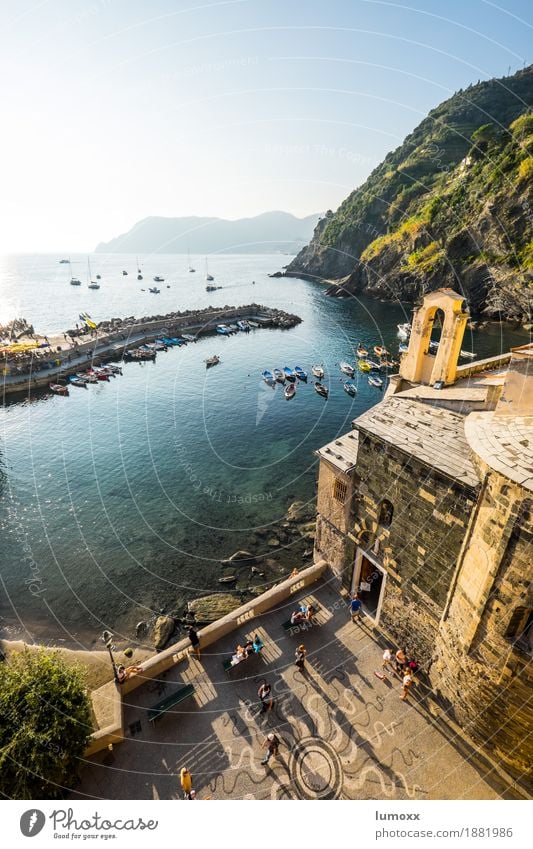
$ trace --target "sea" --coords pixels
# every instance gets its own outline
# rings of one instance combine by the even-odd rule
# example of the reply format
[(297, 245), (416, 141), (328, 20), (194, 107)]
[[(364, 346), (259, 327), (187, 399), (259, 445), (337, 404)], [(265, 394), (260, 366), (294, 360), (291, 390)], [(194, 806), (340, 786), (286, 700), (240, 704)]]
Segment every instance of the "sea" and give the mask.
[[(71, 255), (72, 273), (84, 282), (80, 287), (69, 286), (70, 270), (57, 254), (0, 256), (0, 325), (17, 316), (26, 318), (38, 332), (50, 335), (74, 327), (82, 312), (98, 321), (114, 317), (149, 316), (179, 310), (256, 303), (299, 314), (303, 322), (291, 330), (261, 329), (228, 337), (209, 336), (193, 344), (159, 353), (155, 363), (126, 363), (121, 377), (83, 389), (72, 388), (68, 399), (43, 393), (9, 402), (0, 409), (0, 634), (77, 647), (92, 647), (105, 627), (121, 639), (132, 639), (137, 622), (178, 607), (194, 594), (220, 591), (220, 560), (247, 546), (251, 538), (279, 523), (294, 500), (312, 504), (316, 495), (317, 449), (350, 429), (352, 420), (381, 399), (382, 393), (356, 372), (358, 393), (354, 399), (342, 390), (341, 360), (355, 361), (355, 345), (384, 345), (398, 358), (397, 324), (411, 319), (411, 306), (352, 297), (338, 300), (325, 296), (325, 285), (297, 279), (269, 277), (292, 259), (286, 255), (218, 255), (209, 257), (209, 270), (221, 290), (206, 293), (206, 258), (191, 256), (192, 274), (185, 255), (90, 255), (91, 275), (101, 274), (101, 289), (87, 290), (87, 255)], [(475, 351), (479, 359), (527, 342), (526, 333), (495, 323), (480, 331), (466, 332), (463, 348)], [(261, 378), (262, 370), (297, 365), (310, 372), (308, 383), (298, 383), (295, 398), (287, 402), (279, 385), (272, 389)], [(311, 365), (323, 364), (330, 393), (327, 402), (313, 390)], [(155, 275), (165, 278), (158, 295), (147, 292)], [(221, 365), (206, 370), (205, 358), (216, 353)], [(263, 549), (258, 554), (268, 555), (268, 534)], [(137, 267), (141, 267), (144, 281), (137, 281)]]

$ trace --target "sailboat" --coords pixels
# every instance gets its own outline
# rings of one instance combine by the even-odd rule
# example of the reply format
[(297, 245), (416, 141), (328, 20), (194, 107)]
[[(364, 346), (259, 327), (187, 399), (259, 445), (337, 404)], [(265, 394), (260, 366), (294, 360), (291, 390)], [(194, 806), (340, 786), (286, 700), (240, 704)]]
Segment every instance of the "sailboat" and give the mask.
[(206, 278), (205, 276), (206, 281), (214, 281), (214, 277), (209, 273), (208, 269), (208, 265), (207, 256), (205, 260), (206, 268)]
[(190, 255), (188, 251), (188, 271), (192, 273), (196, 272), (195, 271), (195, 268), (193, 268), (190, 262)]
[(70, 285), (76, 286), (80, 286), (81, 282), (78, 278), (74, 278), (72, 275), (71, 262), (70, 257), (68, 261), (71, 276), (70, 283)]
[(88, 282), (88, 288), (91, 289), (95, 290), (100, 288), (100, 284), (97, 282), (92, 280), (91, 276), (90, 261), (88, 256), (87, 260), (88, 270), (87, 276)]
[(139, 265), (138, 257), (136, 257), (137, 269), (137, 280), (141, 280), (143, 279), (143, 275), (142, 275), (140, 266)]

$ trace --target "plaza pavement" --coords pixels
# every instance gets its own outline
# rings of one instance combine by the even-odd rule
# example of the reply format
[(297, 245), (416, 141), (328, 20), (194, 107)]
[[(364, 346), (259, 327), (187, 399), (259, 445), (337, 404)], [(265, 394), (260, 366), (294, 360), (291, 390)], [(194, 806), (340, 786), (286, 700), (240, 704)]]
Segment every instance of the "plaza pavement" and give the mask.
[[(400, 680), (390, 671), (382, 682), (374, 673), (380, 670), (384, 640), (368, 621), (352, 623), (337, 579), (328, 572), (320, 581), (265, 614), (250, 621), (203, 652), (200, 660), (187, 657), (157, 681), (150, 681), (125, 697), (125, 741), (84, 762), (74, 797), (112, 799), (182, 799), (179, 772), (184, 765), (191, 771), (198, 799), (481, 799), (514, 798), (513, 792), (485, 758), (432, 714), (422, 679), (414, 686), (408, 702), (400, 701)], [(300, 599), (313, 600), (320, 606), (316, 626), (291, 636), (281, 628)], [(146, 710), (182, 683), (194, 683), (195, 694), (153, 724), (148, 722)], [(265, 644), (263, 652), (224, 673), (222, 664), (237, 644), (257, 632)], [(279, 757), (262, 766), (262, 743), (270, 729), (282, 740)], [(274, 709), (262, 717), (256, 691), (264, 678), (271, 683), (275, 699)], [(306, 670), (302, 672), (294, 666), (294, 651), (301, 641), (308, 650)]]

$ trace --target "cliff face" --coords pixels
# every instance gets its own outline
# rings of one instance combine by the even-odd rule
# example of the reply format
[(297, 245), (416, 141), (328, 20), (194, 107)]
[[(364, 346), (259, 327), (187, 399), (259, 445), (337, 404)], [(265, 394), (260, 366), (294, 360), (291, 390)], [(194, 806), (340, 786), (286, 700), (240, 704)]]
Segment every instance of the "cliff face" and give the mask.
[(533, 271), (533, 115), (528, 111), (533, 99), (533, 65), (511, 77), (482, 83), (458, 93), (431, 112), (397, 150), (389, 154), (368, 179), (343, 202), (335, 214), (330, 212), (319, 221), (310, 244), (302, 250), (289, 266), (286, 274), (337, 281), (330, 294), (363, 293), (385, 299), (414, 300), (421, 292), (448, 285), (463, 290), (473, 313), (525, 321), (530, 315)]

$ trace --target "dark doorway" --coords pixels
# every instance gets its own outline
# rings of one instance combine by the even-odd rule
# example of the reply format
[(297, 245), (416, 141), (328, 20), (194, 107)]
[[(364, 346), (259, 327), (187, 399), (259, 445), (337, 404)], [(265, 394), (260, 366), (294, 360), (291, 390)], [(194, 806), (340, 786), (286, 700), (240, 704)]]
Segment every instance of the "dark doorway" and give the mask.
[(384, 574), (365, 554), (362, 554), (361, 561), (359, 583), (359, 591), (364, 610), (371, 618), (376, 619), (378, 615), (382, 589), (383, 584)]

